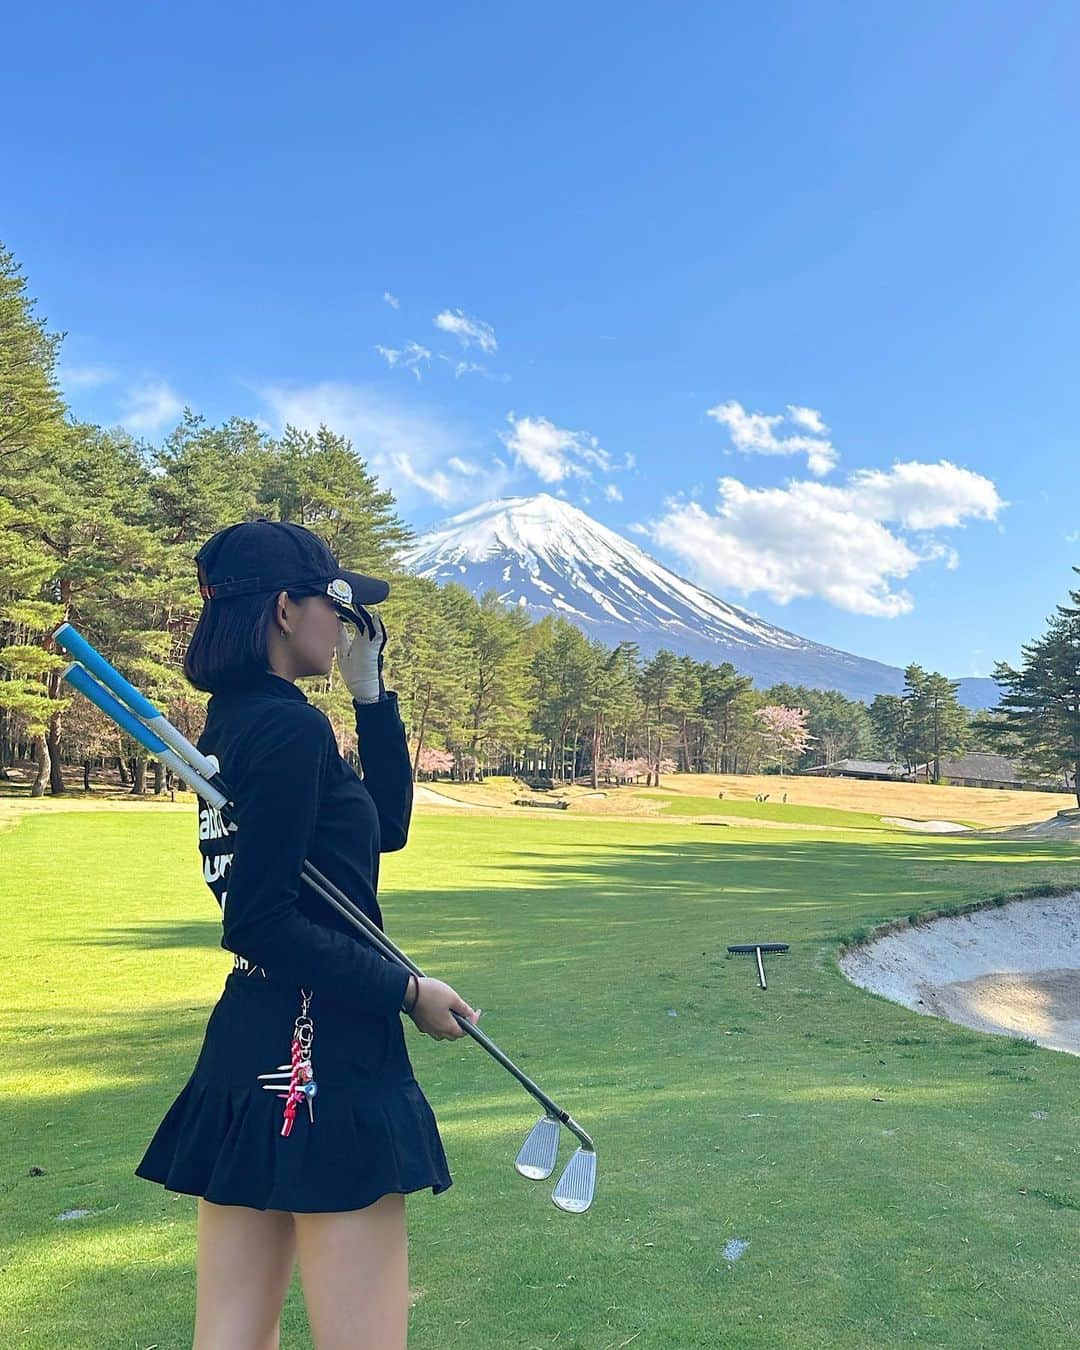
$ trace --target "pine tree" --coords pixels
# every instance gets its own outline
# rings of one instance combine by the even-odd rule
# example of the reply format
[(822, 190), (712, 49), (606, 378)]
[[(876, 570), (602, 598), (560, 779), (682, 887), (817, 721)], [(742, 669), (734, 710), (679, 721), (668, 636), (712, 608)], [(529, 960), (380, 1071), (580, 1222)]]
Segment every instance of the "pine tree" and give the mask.
[(1043, 637), (1022, 646), (1023, 661), (1019, 671), (1003, 661), (995, 664), (994, 679), (1004, 691), (995, 712), (1001, 715), (997, 734), (1009, 736), (1020, 746), (1021, 764), (1031, 775), (1063, 775), (1076, 793), (1080, 805), (1080, 590), (1070, 591), (1071, 605), (1058, 605)]
[(44, 635), (63, 618), (63, 607), (53, 585), (54, 563), (35, 508), (38, 482), (55, 480), (54, 458), (68, 431), (63, 401), (56, 381), (55, 365), (63, 334), (47, 332), (45, 321), (34, 316), (35, 301), (27, 295), (25, 279), (11, 251), (0, 245), (0, 678), (0, 778), (6, 778), (16, 736), (31, 742), (37, 768), (31, 795), (41, 795), (51, 769), (46, 734), (54, 708), (47, 681), (64, 662), (45, 648)]

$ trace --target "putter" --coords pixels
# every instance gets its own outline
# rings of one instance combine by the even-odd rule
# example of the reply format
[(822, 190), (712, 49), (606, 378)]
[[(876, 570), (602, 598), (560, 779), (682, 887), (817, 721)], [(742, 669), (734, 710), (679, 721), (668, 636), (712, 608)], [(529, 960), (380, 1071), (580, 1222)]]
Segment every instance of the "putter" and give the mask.
[(762, 953), (783, 953), (789, 949), (789, 944), (783, 943), (759, 943), (755, 944), (743, 944), (729, 945), (727, 949), (729, 954), (742, 955), (755, 954), (757, 963), (760, 988), (767, 989)]
[[(64, 623), (51, 637), (75, 659), (62, 673), (64, 679), (96, 705), (159, 760), (167, 765), (198, 795), (221, 812), (226, 827), (236, 829), (228, 811), (230, 800), (216, 760), (201, 753), (70, 624)], [(457, 1024), (492, 1056), (545, 1108), (545, 1114), (521, 1147), (516, 1165), (519, 1174), (530, 1179), (544, 1179), (552, 1173), (557, 1155), (559, 1122), (564, 1125), (581, 1141), (552, 1192), (553, 1203), (565, 1212), (580, 1213), (589, 1208), (595, 1191), (596, 1165), (595, 1147), (589, 1135), (478, 1028), (455, 1011)], [(305, 859), (301, 879), (359, 930), (384, 955), (424, 979), (424, 973), (338, 888)], [(547, 1171), (540, 1170), (551, 1159)]]

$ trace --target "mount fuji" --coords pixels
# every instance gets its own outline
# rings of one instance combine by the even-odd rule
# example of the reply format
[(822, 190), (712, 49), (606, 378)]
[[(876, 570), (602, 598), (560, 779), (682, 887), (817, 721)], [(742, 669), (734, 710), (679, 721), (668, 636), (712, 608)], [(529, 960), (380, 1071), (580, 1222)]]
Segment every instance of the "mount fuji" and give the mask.
[[(900, 669), (816, 643), (775, 626), (715, 596), (661, 564), (630, 541), (562, 499), (543, 493), (492, 500), (445, 519), (401, 550), (399, 560), (406, 571), (442, 584), (453, 580), (478, 597), (493, 588), (505, 604), (523, 607), (534, 619), (558, 614), (610, 648), (625, 640), (637, 642), (641, 656), (649, 658), (661, 648), (715, 663), (728, 661), (762, 687), (781, 682), (834, 690), (869, 703), (877, 693), (901, 693), (904, 673)], [(970, 708), (987, 708), (998, 702), (998, 688), (991, 679), (971, 677), (960, 680), (959, 699)]]

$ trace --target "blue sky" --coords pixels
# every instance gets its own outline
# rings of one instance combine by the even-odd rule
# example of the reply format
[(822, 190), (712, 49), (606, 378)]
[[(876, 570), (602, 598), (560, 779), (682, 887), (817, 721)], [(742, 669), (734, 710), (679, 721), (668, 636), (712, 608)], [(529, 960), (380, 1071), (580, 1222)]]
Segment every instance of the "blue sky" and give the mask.
[(559, 493), (714, 592), (800, 634), (899, 666), (913, 660), (951, 675), (988, 674), (995, 658), (1013, 661), (1078, 578), (1077, 358), (1080, 353), (1080, 124), (1075, 66), (1080, 14), (1073, 4), (676, 4), (321, 6), (115, 4), (20, 7), (6, 15), (5, 103), (21, 117), (5, 119), (0, 236), (23, 263), (41, 316), (66, 333), (61, 378), (75, 414), (159, 439), (185, 403), (215, 422), (229, 415), (334, 426), (352, 436), (416, 530), (491, 496)]

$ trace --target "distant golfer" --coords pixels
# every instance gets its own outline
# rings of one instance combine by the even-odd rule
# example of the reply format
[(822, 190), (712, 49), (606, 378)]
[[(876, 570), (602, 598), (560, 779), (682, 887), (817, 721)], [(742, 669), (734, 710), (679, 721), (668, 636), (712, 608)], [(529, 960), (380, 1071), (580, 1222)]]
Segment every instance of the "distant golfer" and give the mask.
[[(407, 841), (413, 798), (410, 757), (395, 692), (384, 689), (382, 671), (386, 626), (364, 607), (386, 600), (388, 582), (342, 569), (322, 538), (301, 526), (260, 518), (218, 531), (195, 556), (204, 606), (185, 660), (185, 676), (211, 696), (198, 750), (215, 757), (235, 799), (235, 825), (199, 799), (199, 844), (206, 880), (222, 909), (222, 947), (234, 953), (234, 967), (210, 1016), (194, 1070), (152, 1137), (135, 1175), (199, 1198), (195, 1350), (277, 1350), (281, 1307), (297, 1260), (316, 1350), (395, 1350), (406, 1345), (409, 1298), (404, 1194), (428, 1187), (437, 1195), (452, 1185), (436, 1119), (411, 1069), (400, 1012), (435, 1040), (464, 1036), (453, 1011), (475, 1022), (478, 1015), (450, 986), (436, 979), (420, 979), (370, 946), (343, 917), (300, 885), (306, 858), (382, 928), (377, 892), (380, 853), (402, 849)], [(329, 674), (336, 649), (341, 675), (352, 696), (363, 779), (342, 759), (329, 720), (295, 684), (300, 677)]]

